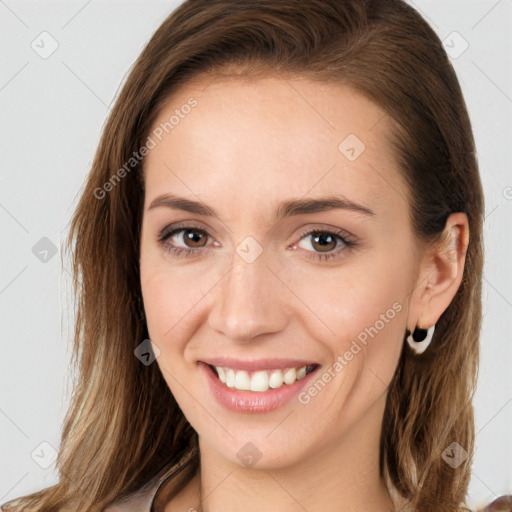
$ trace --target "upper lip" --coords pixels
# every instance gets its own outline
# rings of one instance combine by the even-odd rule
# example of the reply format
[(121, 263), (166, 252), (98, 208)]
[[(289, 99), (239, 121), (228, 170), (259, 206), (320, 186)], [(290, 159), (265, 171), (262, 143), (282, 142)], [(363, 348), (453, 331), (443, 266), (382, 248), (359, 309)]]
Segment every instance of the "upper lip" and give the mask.
[(300, 368), (305, 366), (318, 364), (312, 361), (293, 359), (270, 358), (246, 360), (224, 357), (211, 357), (213, 358), (203, 359), (199, 361), (212, 366), (223, 367), (239, 370), (254, 371), (272, 369)]

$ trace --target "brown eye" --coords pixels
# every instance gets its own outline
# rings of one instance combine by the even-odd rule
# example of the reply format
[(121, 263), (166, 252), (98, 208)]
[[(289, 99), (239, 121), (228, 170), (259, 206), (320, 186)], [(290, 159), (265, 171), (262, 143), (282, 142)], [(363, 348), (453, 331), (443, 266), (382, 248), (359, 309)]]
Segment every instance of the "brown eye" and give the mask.
[(329, 233), (319, 232), (313, 232), (311, 235), (315, 233), (320, 233), (311, 237), (311, 245), (320, 252), (328, 252), (336, 248), (337, 242), (336, 237), (332, 236), (333, 235)]
[(338, 230), (334, 231), (319, 229), (312, 229), (301, 234), (300, 241), (292, 246), (294, 249), (300, 247), (308, 258), (315, 260), (326, 261), (333, 261), (337, 258), (341, 258), (346, 255), (348, 250), (356, 246), (356, 240), (344, 231)]
[(337, 247), (338, 241), (345, 242), (343, 238), (336, 234), (328, 231), (313, 230), (303, 235), (301, 241), (307, 241), (306, 247), (302, 246), (307, 249), (308, 244), (313, 250), (313, 252), (320, 253), (328, 253), (333, 251)]
[(207, 239), (207, 235), (197, 230), (187, 229), (183, 229), (181, 230), (184, 234), (183, 239), (188, 247), (193, 248), (197, 248), (204, 247)]
[(209, 234), (202, 230), (192, 226), (190, 227), (181, 227), (173, 229), (164, 229), (158, 238), (158, 242), (162, 245), (165, 250), (180, 255), (199, 255), (206, 246), (208, 241)]

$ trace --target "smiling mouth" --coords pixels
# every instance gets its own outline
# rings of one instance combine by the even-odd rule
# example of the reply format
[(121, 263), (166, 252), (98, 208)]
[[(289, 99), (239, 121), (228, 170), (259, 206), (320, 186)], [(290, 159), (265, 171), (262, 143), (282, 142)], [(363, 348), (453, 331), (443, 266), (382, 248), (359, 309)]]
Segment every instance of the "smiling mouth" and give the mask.
[(298, 380), (313, 372), (320, 365), (316, 364), (311, 364), (299, 367), (293, 367), (281, 369), (273, 369), (253, 371), (239, 370), (227, 367), (208, 365), (209, 367), (216, 376), (226, 387), (242, 391), (266, 392), (270, 389), (278, 389), (285, 386), (294, 384)]

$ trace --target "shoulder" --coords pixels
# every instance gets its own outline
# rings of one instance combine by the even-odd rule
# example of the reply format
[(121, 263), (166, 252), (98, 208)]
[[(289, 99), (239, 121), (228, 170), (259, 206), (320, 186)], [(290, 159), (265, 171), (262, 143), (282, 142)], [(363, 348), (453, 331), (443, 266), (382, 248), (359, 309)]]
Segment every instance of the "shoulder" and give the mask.
[(122, 500), (118, 501), (106, 508), (104, 512), (149, 512), (150, 510), (152, 496), (148, 493), (142, 495), (138, 493), (138, 494), (130, 496)]
[(197, 446), (184, 455), (181, 453), (164, 466), (158, 473), (141, 488), (134, 493), (110, 505), (104, 512), (150, 512), (154, 503), (156, 495), (162, 486), (167, 481), (171, 481), (173, 476), (177, 475), (186, 467), (190, 466), (190, 463), (194, 461), (194, 457), (197, 453)]
[(504, 495), (499, 497), (493, 501), (484, 508), (479, 510), (478, 512), (512, 512), (512, 495)]
[(112, 504), (103, 511), (105, 512), (150, 512), (153, 496), (157, 488), (157, 479), (153, 477), (144, 487), (124, 498)]

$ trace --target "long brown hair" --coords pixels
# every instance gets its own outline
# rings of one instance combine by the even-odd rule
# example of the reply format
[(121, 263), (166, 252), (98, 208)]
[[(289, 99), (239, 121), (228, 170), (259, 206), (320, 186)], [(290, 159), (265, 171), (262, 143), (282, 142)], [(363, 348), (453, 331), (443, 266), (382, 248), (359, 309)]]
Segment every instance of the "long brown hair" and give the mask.
[[(76, 321), (73, 360), (80, 371), (66, 418), (57, 463), (61, 481), (52, 487), (10, 502), (10, 510), (95, 512), (136, 490), (174, 459), (179, 460), (197, 448), (197, 435), (182, 414), (156, 364), (144, 365), (134, 356), (134, 350), (148, 335), (141, 304), (139, 249), (143, 198), (143, 163), (130, 160), (146, 142), (150, 128), (165, 100), (181, 85), (200, 73), (233, 73), (256, 78), (264, 74), (306, 77), (351, 86), (383, 108), (392, 129), (389, 137), (399, 165), (409, 187), (411, 220), (418, 240), (436, 243), (451, 212), (465, 212), (469, 219), (470, 237), (462, 283), (454, 298), (437, 323), (433, 343), (426, 353), (416, 357), (405, 347), (388, 393), (381, 438), (381, 472), (394, 496), (406, 499), (413, 511), (455, 511), (465, 500), (470, 476), (474, 437), (472, 396), (476, 380), (481, 319), (482, 233), (484, 202), (469, 117), (456, 75), (437, 35), (414, 9), (401, 0), (186, 0), (163, 22), (139, 57), (127, 79), (108, 118), (88, 179), (73, 217), (67, 244), (73, 255), (76, 296)], [(443, 460), (442, 452), (455, 441), (470, 455), (456, 470)], [(117, 170), (126, 166), (121, 180)]]

